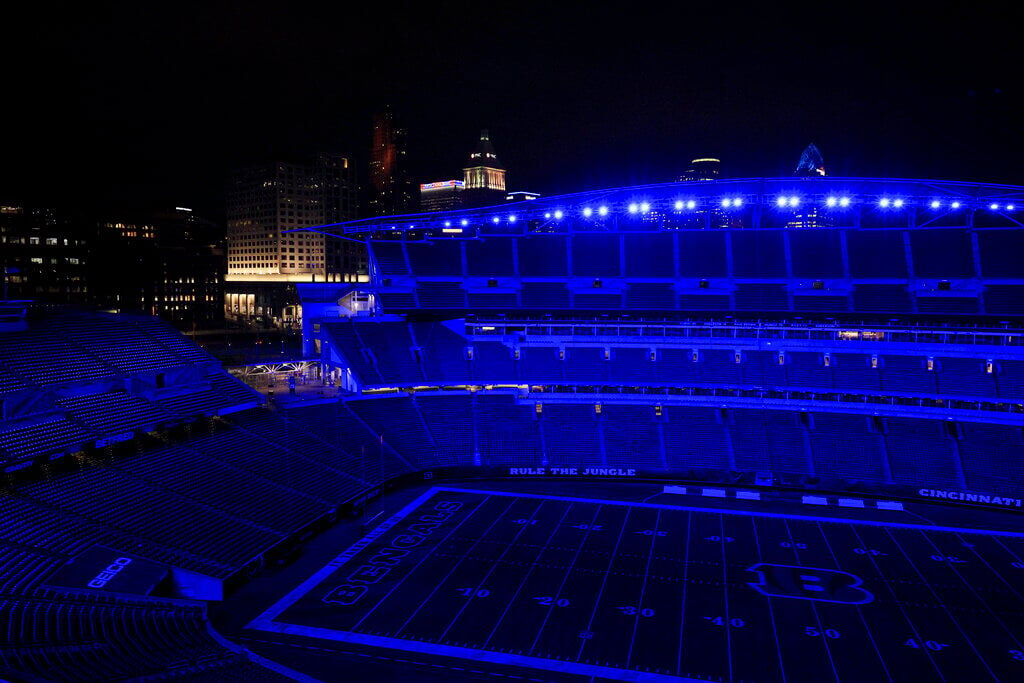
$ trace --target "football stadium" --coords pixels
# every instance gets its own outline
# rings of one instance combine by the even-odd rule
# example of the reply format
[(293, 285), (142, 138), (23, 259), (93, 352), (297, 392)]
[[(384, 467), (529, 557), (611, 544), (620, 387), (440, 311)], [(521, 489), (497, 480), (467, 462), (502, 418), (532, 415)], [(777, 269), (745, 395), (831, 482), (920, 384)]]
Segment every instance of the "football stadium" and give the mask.
[(880, 178), (786, 177), (622, 187), (488, 207), (368, 219), (312, 228), (338, 244), (356, 242), (370, 256), (368, 282), (302, 282), (303, 358), (316, 380), (281, 392), (256, 390), (175, 329), (155, 318), (5, 302), (0, 313), (0, 509), (0, 677), (16, 681), (779, 681), (1024, 681), (1024, 186)]

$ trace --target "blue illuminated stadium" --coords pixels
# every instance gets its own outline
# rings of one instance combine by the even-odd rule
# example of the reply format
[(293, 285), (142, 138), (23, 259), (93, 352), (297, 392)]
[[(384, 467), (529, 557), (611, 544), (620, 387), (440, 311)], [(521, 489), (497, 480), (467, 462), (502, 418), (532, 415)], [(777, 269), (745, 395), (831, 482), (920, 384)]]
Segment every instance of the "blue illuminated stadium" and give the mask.
[[(711, 181), (618, 188), (493, 207), (372, 219), (314, 228), (369, 250), (369, 281), (301, 284), (305, 355), (321, 362), (324, 391), (278, 396), (269, 403), (172, 330), (149, 318), (10, 310), (0, 323), (0, 454), (7, 474), (0, 539), (0, 614), (9, 627), (0, 648), (0, 674), (63, 680), (157, 676), (218, 680), (336, 680), (342, 667), (355, 680), (474, 680), (504, 677), (546, 681), (1021, 680), (1024, 676), (1024, 216), (1024, 188), (973, 183), (828, 177)], [(339, 518), (373, 511), (365, 530)]]

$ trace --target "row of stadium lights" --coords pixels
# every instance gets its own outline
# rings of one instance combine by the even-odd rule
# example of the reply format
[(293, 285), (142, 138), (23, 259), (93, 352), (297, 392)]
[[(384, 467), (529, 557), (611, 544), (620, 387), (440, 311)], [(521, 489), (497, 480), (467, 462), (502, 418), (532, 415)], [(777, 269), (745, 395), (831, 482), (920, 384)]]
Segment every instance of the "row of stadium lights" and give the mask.
[[(883, 209), (901, 209), (907, 206), (906, 200), (899, 198), (881, 197), (876, 204)], [(849, 196), (828, 196), (824, 203), (827, 208), (847, 208), (852, 204)], [(783, 196), (776, 197), (775, 204), (778, 208), (798, 208), (802, 200), (797, 196)], [(650, 202), (632, 202), (627, 207), (627, 212), (632, 215), (649, 213), (652, 208)], [(603, 217), (610, 213), (610, 207), (603, 205), (595, 209), (591, 207), (584, 207), (581, 212), (583, 218), (590, 218), (596, 215)], [(720, 207), (725, 208), (740, 208), (745, 204), (742, 197), (725, 197), (720, 200)], [(675, 211), (695, 210), (698, 202), (691, 200), (675, 200), (674, 207)], [(1004, 205), (992, 203), (987, 207), (993, 211), (1016, 211), (1016, 206), (1011, 203)], [(565, 215), (563, 210), (558, 209), (544, 214), (545, 219), (562, 220)], [(927, 205), (933, 210), (944, 208), (941, 200), (933, 200)], [(952, 210), (963, 208), (962, 202), (953, 199), (947, 206)], [(513, 224), (517, 221), (517, 215), (507, 215), (507, 222)], [(469, 226), (470, 220), (463, 218), (458, 223), (463, 227)], [(501, 216), (492, 216), (491, 221), (496, 224), (501, 222)], [(445, 220), (444, 227), (452, 227), (452, 221)]]

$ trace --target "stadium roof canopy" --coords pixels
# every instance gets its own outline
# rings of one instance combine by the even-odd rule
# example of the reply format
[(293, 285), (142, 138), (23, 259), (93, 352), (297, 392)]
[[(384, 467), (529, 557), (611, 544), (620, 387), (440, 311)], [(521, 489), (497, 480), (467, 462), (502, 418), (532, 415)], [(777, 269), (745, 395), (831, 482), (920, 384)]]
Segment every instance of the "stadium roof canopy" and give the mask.
[(723, 212), (751, 216), (743, 222), (750, 227), (759, 227), (758, 217), (766, 210), (830, 216), (833, 226), (860, 225), (859, 217), (879, 213), (906, 216), (905, 227), (926, 227), (940, 221), (949, 226), (951, 219), (959, 225), (973, 225), (972, 216), (978, 212), (999, 216), (1005, 226), (1024, 227), (1024, 186), (949, 181), (879, 178), (819, 177), (780, 177), (666, 183), (602, 189), (479, 208), (378, 217), (295, 229), (290, 232), (310, 230), (338, 236), (385, 232), (430, 230), (457, 235), (468, 229), (495, 234), (513, 234), (534, 231), (562, 231), (558, 223), (572, 224), (571, 231), (631, 229), (623, 221), (633, 221), (641, 229), (652, 221), (698, 213)]

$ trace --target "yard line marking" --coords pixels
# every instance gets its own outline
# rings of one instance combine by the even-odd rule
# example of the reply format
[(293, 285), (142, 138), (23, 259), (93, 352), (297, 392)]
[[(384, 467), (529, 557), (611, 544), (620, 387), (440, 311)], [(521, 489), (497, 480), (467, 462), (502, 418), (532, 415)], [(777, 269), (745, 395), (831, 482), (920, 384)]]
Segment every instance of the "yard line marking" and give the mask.
[[(508, 552), (515, 545), (515, 541), (527, 530), (530, 524), (522, 524), (511, 542), (508, 543), (496, 560), (495, 559), (482, 578), (477, 584), (469, 597), (451, 620), (439, 638), (443, 640), (459, 618), (468, 607), (478, 592), (483, 586)], [(528, 519), (533, 520), (544, 505), (545, 501), (541, 501), (534, 509)], [(468, 556), (469, 552), (467, 550), (464, 556)]]
[[(1015, 596), (1024, 601), (1024, 596), (1011, 584), (1007, 581), (1005, 577), (993, 567), (984, 558), (975, 548), (973, 544), (969, 544), (969, 548), (973, 554), (981, 560), (992, 573), (999, 577), (1000, 581), (1006, 585)], [(1020, 558), (997, 539), (995, 539), (997, 543), (1011, 554), (1019, 562)], [(966, 541), (958, 536), (957, 538), (966, 545)]]
[[(998, 616), (985, 599), (977, 592), (972, 584), (966, 580), (952, 562), (945, 563), (960, 580), (971, 592), (979, 603), (980, 602), (995, 620), (1008, 634), (1018, 649), (1024, 649), (1020, 640), (1012, 630), (1008, 628), (1002, 618)], [(935, 551), (941, 554), (942, 552), (930, 537), (926, 534), (922, 534)], [(991, 567), (979, 554), (975, 552), (989, 570), (1001, 579), (1003, 577)], [(1015, 595), (1020, 599), (1020, 594), (1008, 583), (1006, 584)], [(969, 548), (973, 551), (973, 547)]]
[[(597, 506), (591, 521), (582, 538), (570, 563), (569, 567), (565, 573), (554, 595), (555, 600), (558, 600), (568, 578), (571, 574), (577, 560), (582, 549), (589, 537), (601, 508)], [(533, 652), (555, 607), (553, 605), (548, 610), (535, 636), (528, 652)]]
[[(797, 545), (788, 522), (784, 520), (783, 524), (790, 542), (790, 544), (797, 565), (802, 565)], [(840, 679), (827, 637), (822, 637), (821, 640), (826, 652), (835, 679), (838, 683)], [(813, 601), (808, 601), (812, 609), (819, 632), (824, 633), (824, 629), (817, 606)]]
[[(496, 517), (492, 521), (482, 533), (478, 535), (478, 539), (461, 556), (459, 560), (452, 564), (449, 570), (441, 580), (437, 581), (432, 589), (416, 608), (393, 633), (397, 636), (401, 633), (443, 585), (461, 565), (465, 558), (476, 546), (481, 538), (485, 537), (505, 516), (518, 500), (514, 497), (502, 512)], [(362, 618), (353, 628), (353, 629), (362, 622)]]
[(643, 608), (648, 576), (652, 558), (654, 553), (654, 546), (660, 524), (661, 510), (657, 510), (654, 531), (651, 535), (651, 543), (648, 554), (639, 598), (636, 608), (636, 614), (634, 620), (634, 624), (626, 660), (626, 667), (630, 665), (639, 624), (642, 617), (641, 613)]
[(726, 556), (724, 522), (724, 515), (719, 513), (718, 517), (720, 528), (720, 532), (719, 536), (722, 565), (723, 585), (724, 621), (726, 640), (726, 652), (728, 671), (728, 678), (731, 682), (733, 678), (732, 646), (731, 639), (731, 618), (728, 594), (728, 584), (727, 571), (728, 565)]
[(514, 603), (522, 589), (533, 572), (537, 565), (537, 561), (547, 550), (551, 541), (560, 529), (565, 519), (574, 506), (571, 502), (565, 509), (561, 517), (558, 522), (553, 528), (546, 541), (535, 556), (533, 561), (528, 570), (521, 579), (520, 582), (512, 596), (506, 603), (505, 607), (490, 632), (482, 647), (486, 648), (497, 631), (511, 607)]
[[(619, 533), (612, 551), (609, 558), (609, 562), (603, 577), (602, 583), (595, 600), (585, 631), (590, 632), (592, 627), (595, 616), (607, 584), (607, 579), (616, 558), (616, 553), (621, 541), (624, 531), (629, 519), (631, 509), (628, 509), (619, 528)], [(584, 650), (589, 640), (583, 640), (577, 653), (577, 660), (581, 659)]]
[(682, 670), (682, 657), (684, 646), (684, 636), (688, 579), (689, 557), (689, 550), (691, 530), (692, 513), (686, 512), (687, 525), (684, 549), (682, 590), (681, 603), (680, 626), (677, 653), (677, 665), (676, 669), (677, 673)]
[[(872, 564), (892, 598), (893, 602), (898, 608), (914, 635), (917, 642), (922, 644), (926, 639), (922, 638), (919, 631), (907, 613), (891, 585), (888, 578), (881, 569), (873, 556), (869, 554), (866, 556)], [(935, 660), (929, 648), (922, 648), (922, 650), (935, 670), (941, 680), (946, 681), (942, 671)], [(851, 524), (851, 530), (861, 547), (867, 548), (871, 547), (870, 544), (865, 543), (856, 529)]]
[(982, 663), (985, 668), (995, 681), (999, 681), (999, 678), (994, 673), (989, 666), (987, 660), (982, 656), (973, 642), (931, 585), (917, 566), (910, 558), (906, 551), (889, 530), (886, 530), (886, 532), (928, 589), (932, 594), (936, 601), (942, 608), (960, 633)]
[[(766, 595), (767, 604), (775, 643), (782, 683), (786, 682), (785, 670), (778, 631), (776, 625), (772, 600), (772, 596)], [(751, 522), (754, 536), (755, 546), (759, 563), (764, 561), (759, 540), (759, 536), (757, 530), (757, 519), (751, 518)]]
[(488, 502), (489, 498), (485, 497), (479, 504), (456, 525), (439, 541), (398, 581), (349, 629), (353, 631), (357, 628), (407, 580), (411, 576), (423, 565), (446, 540)]
[[(891, 674), (889, 671), (884, 658), (871, 631), (870, 627), (864, 615), (862, 605), (855, 605), (859, 617), (870, 640), (885, 674), (889, 681), (893, 681)], [(815, 523), (821, 535), (837, 569), (844, 571), (828, 539), (827, 533), (821, 523)]]

